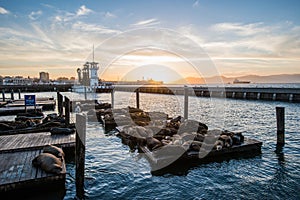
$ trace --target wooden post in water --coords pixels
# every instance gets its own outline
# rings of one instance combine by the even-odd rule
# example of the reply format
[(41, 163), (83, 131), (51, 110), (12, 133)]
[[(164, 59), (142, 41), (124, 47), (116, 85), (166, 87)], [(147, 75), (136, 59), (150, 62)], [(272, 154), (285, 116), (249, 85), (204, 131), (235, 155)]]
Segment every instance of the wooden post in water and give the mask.
[(76, 169), (75, 174), (76, 172), (76, 197), (80, 199), (84, 199), (84, 181), (85, 161), (85, 150), (86, 130), (86, 117), (83, 115), (77, 114), (76, 117), (76, 146), (75, 155)]
[(11, 93), (11, 100), (14, 100), (14, 90), (12, 88)]
[(277, 125), (277, 145), (282, 146), (284, 146), (285, 140), (284, 136), (285, 128), (285, 108), (283, 107), (276, 107), (276, 111)]
[(21, 98), (21, 91), (22, 90), (18, 89), (18, 94), (20, 100)]
[(111, 108), (114, 108), (114, 89), (112, 89), (111, 92)]
[(2, 97), (4, 103), (5, 101), (5, 90), (2, 90)]
[(87, 89), (85, 85), (84, 87), (84, 92), (85, 100), (87, 100)]
[(62, 116), (63, 114), (63, 96), (61, 95), (59, 91), (57, 93), (58, 109), (59, 116)]
[(139, 101), (140, 103), (139, 93), (139, 89), (136, 89), (136, 108), (137, 108), (141, 107), (138, 105), (140, 105)]
[(65, 124), (68, 126), (70, 123), (70, 102), (69, 98), (65, 96), (65, 122), (66, 120)]
[(189, 94), (188, 93), (189, 89), (185, 84), (184, 89), (184, 119), (188, 119), (188, 96)]

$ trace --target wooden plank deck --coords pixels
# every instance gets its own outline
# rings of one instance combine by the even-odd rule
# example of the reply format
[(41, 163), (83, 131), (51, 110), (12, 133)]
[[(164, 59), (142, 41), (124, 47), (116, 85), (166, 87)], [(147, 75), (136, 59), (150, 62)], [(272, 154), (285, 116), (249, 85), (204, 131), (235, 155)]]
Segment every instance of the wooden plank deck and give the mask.
[(0, 193), (10, 194), (11, 192), (20, 191), (26, 192), (27, 188), (30, 191), (34, 191), (38, 188), (47, 189), (47, 187), (54, 188), (63, 188), (65, 183), (66, 170), (65, 165), (65, 161), (63, 161), (63, 171), (60, 175), (47, 173), (40, 169), (32, 166), (32, 161), (37, 155), (41, 153), (43, 147), (49, 144), (55, 145), (64, 148), (75, 148), (75, 134), (65, 135), (52, 135), (48, 132), (41, 133), (36, 133), (12, 135), (8, 135), (0, 136)]
[[(12, 115), (16, 115), (16, 114), (25, 112), (25, 106), (20, 106), (22, 107), (1, 107), (0, 110), (0, 116)], [(34, 106), (28, 106), (27, 109), (28, 112), (33, 112), (35, 110)], [(42, 106), (36, 106), (36, 110), (41, 112), (42, 110)]]
[(0, 193), (4, 193), (13, 191), (13, 192), (21, 190), (32, 189), (30, 190), (35, 191), (39, 188), (45, 187), (46, 183), (48, 187), (52, 184), (56, 184), (52, 186), (58, 187), (58, 184), (64, 187), (66, 172), (65, 161), (63, 161), (63, 169), (61, 174), (55, 174), (47, 173), (40, 169), (41, 168), (36, 168), (32, 165), (32, 161), (37, 155), (41, 153), (41, 150), (27, 150), (29, 151), (15, 152), (9, 152), (1, 153), (0, 166)]
[(45, 146), (49, 144), (55, 145), (63, 148), (74, 147), (75, 147), (75, 134), (65, 135), (52, 135), (48, 132), (45, 132), (41, 133), (32, 133), (24, 134), (10, 135), (6, 135), (0, 136), (0, 153), (22, 151), (30, 149), (40, 149)]
[(189, 166), (194, 166), (202, 163), (217, 162), (230, 159), (248, 157), (252, 157), (261, 154), (261, 150), (262, 142), (257, 140), (245, 137), (245, 141), (240, 145), (234, 145), (229, 148), (224, 148), (218, 151), (216, 150), (212, 150), (204, 157), (199, 158), (199, 152), (196, 151), (184, 152), (184, 150), (180, 150), (177, 152), (181, 153), (181, 156), (177, 156), (176, 151), (169, 152), (163, 151), (155, 151), (151, 152), (146, 146), (141, 146), (140, 148), (149, 162), (151, 166), (151, 173), (157, 175), (161, 175), (165, 173), (172, 173), (177, 171), (175, 170), (180, 170), (180, 168), (185, 167), (189, 168)]
[[(55, 109), (56, 101), (54, 100), (44, 99), (46, 100), (37, 100), (36, 102), (36, 106), (41, 106), (43, 110), (53, 110)], [(16, 100), (11, 102), (10, 102), (7, 104), (2, 107), (4, 108), (11, 108), (20, 107), (24, 107), (24, 100)]]

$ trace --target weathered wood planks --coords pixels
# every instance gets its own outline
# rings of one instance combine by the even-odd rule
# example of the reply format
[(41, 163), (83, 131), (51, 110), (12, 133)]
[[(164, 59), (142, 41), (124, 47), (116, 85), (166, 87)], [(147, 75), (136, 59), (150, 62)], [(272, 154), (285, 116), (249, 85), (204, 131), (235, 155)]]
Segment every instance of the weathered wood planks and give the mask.
[(42, 132), (44, 133), (32, 133), (26, 134), (8, 135), (0, 136), (0, 154), (6, 152), (10, 152), (21, 151), (31, 149), (40, 149), (44, 146), (49, 144), (56, 145), (62, 147), (75, 147), (75, 134), (65, 135), (51, 135), (51, 134), (47, 132)]

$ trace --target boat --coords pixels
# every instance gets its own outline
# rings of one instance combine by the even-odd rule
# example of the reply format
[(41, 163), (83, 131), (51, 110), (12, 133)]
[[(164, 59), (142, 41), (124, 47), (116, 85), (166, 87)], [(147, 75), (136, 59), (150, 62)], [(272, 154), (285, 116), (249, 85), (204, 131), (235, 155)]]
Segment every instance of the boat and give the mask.
[(248, 84), (252, 82), (249, 81), (243, 81), (236, 79), (233, 81), (233, 84)]

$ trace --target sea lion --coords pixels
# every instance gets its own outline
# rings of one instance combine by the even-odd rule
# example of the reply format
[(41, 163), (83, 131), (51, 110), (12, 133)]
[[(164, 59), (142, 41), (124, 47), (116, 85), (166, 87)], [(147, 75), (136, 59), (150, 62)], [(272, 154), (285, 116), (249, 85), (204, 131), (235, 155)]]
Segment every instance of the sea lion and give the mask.
[(241, 145), (244, 141), (244, 135), (243, 137), (242, 133), (238, 132), (239, 133), (234, 133), (233, 137), (232, 135), (233, 145)]
[(58, 134), (71, 134), (75, 132), (75, 129), (67, 128), (63, 128), (53, 127), (55, 128), (51, 128), (50, 131), (51, 135)]
[(41, 154), (34, 158), (32, 161), (33, 166), (38, 167), (39, 167), (46, 172), (56, 174), (60, 174), (62, 170), (62, 162), (60, 159), (53, 155), (49, 153), (41, 153)]
[(223, 141), (224, 143), (223, 147), (227, 147), (227, 148), (232, 146), (233, 144), (232, 138), (229, 136), (225, 135), (221, 135), (219, 138), (219, 140)]
[(157, 149), (158, 148), (162, 146), (163, 146), (162, 142), (152, 137), (147, 137), (146, 139), (147, 147), (151, 150)]
[(224, 142), (221, 140), (217, 140), (214, 145), (214, 149), (216, 149), (218, 151), (222, 149), (224, 145)]
[(9, 125), (4, 123), (0, 123), (0, 131), (4, 131), (13, 130), (13, 127), (9, 126)]
[(58, 147), (52, 145), (48, 145), (43, 148), (43, 153), (49, 153), (59, 158), (63, 158), (65, 155), (62, 149)]

